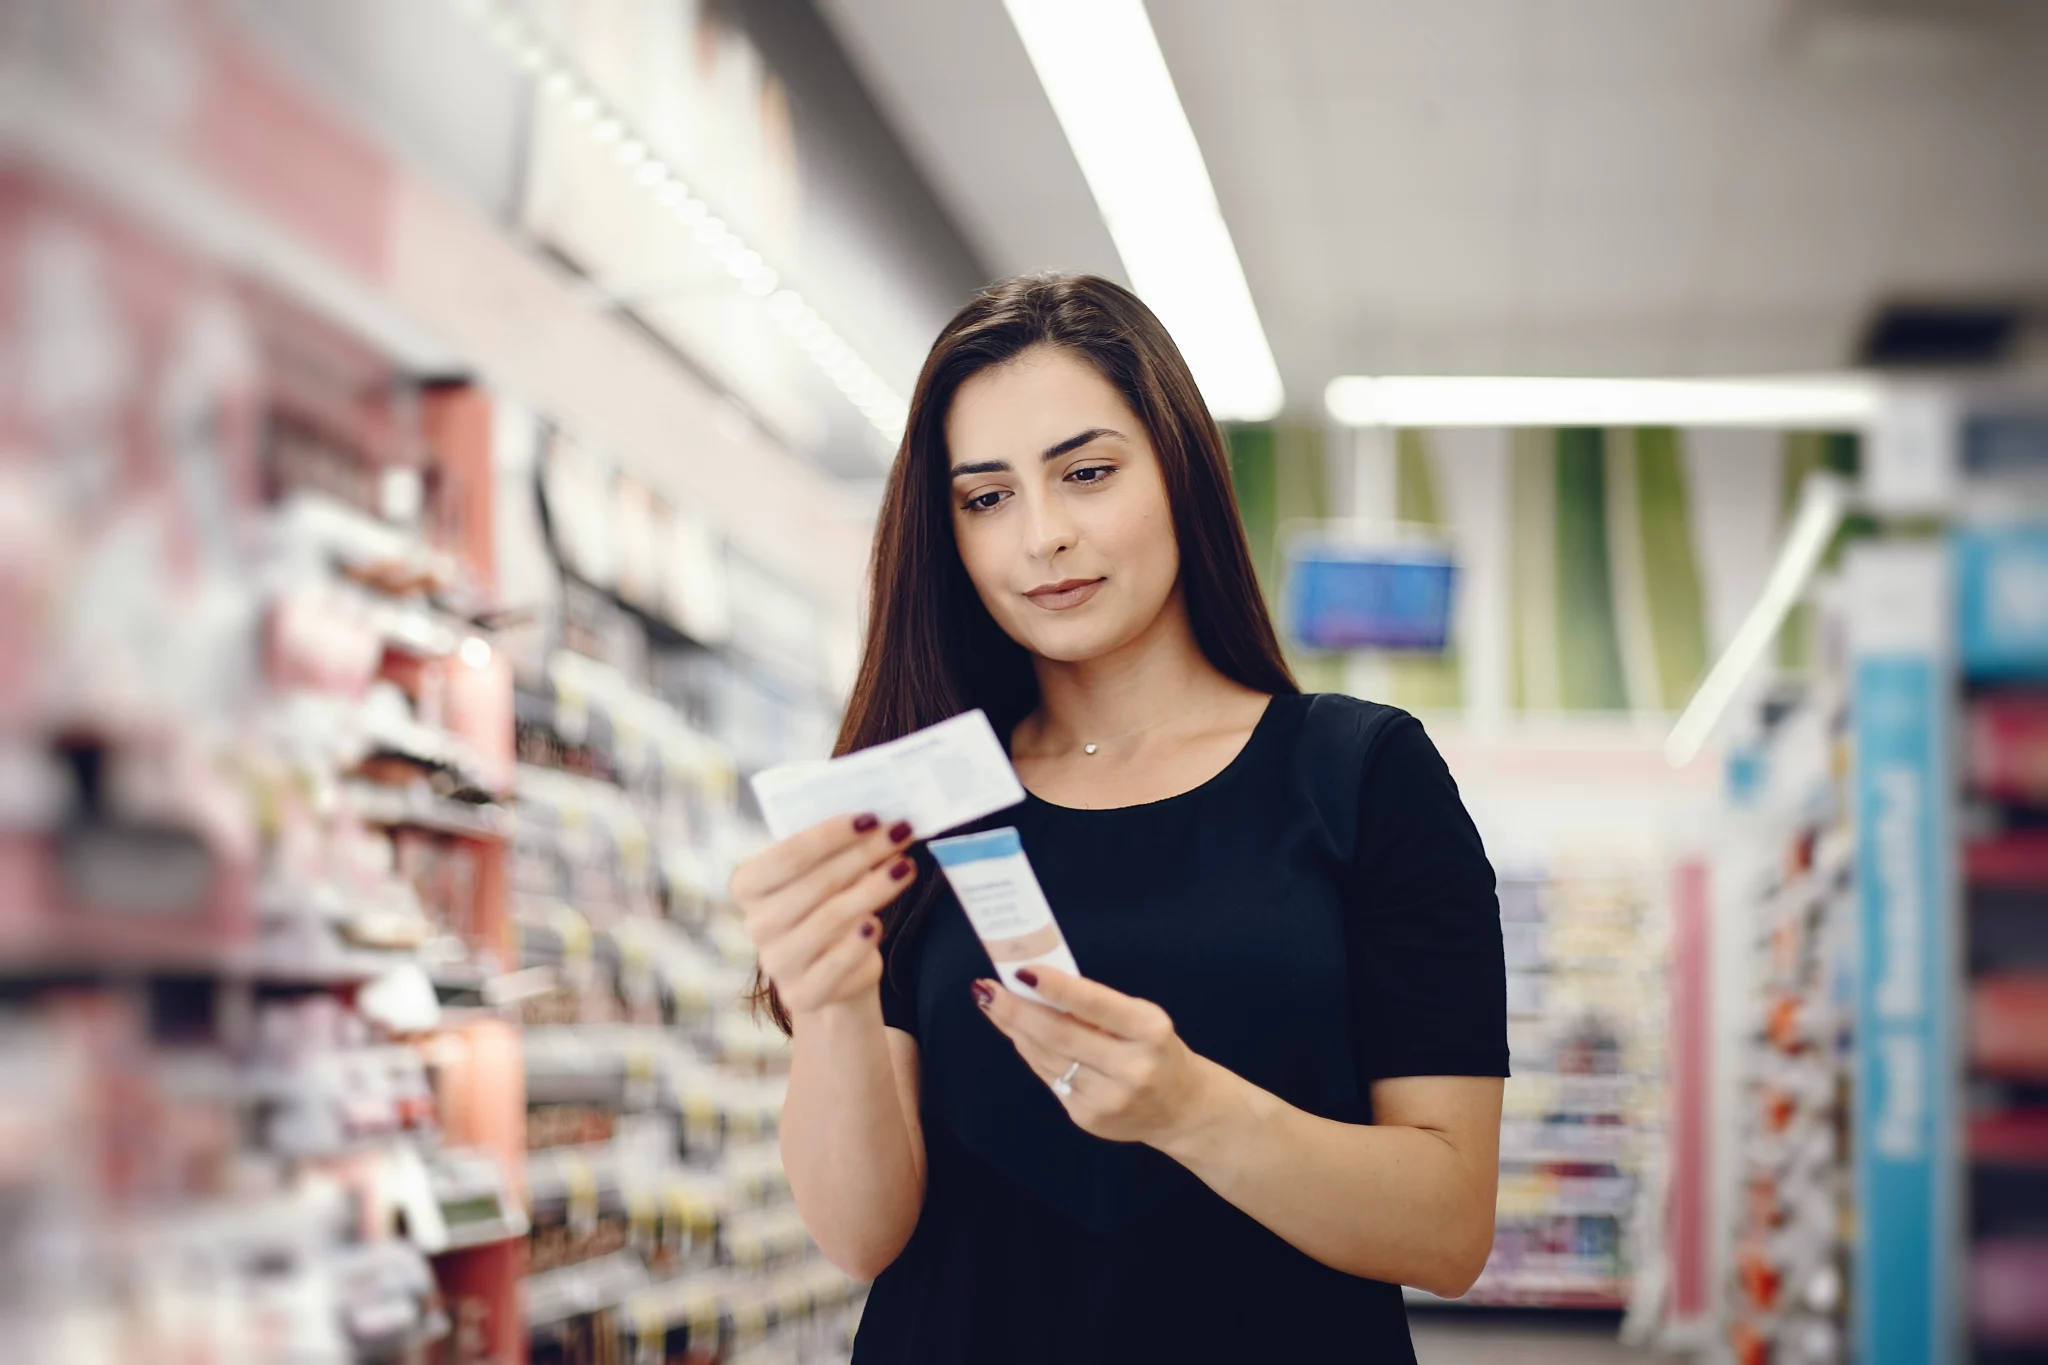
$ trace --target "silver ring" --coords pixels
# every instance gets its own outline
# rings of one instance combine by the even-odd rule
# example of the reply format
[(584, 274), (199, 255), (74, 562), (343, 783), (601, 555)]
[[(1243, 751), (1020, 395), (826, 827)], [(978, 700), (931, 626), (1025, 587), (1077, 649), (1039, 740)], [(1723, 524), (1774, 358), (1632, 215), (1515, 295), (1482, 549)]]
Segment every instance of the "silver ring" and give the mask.
[(1052, 1081), (1050, 1087), (1054, 1093), (1063, 1097), (1072, 1094), (1072, 1082), (1081, 1067), (1081, 1063), (1076, 1059), (1063, 1074)]

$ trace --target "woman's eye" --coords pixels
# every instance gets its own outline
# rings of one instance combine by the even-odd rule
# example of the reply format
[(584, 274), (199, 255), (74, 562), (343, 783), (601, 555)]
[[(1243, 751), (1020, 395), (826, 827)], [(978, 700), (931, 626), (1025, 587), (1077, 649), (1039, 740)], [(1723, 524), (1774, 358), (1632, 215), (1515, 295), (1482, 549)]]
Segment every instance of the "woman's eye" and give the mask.
[(1077, 482), (1090, 484), (1101, 481), (1114, 471), (1112, 466), (1097, 466), (1095, 467), (1086, 467), (1072, 471), (1067, 477)]
[(963, 509), (970, 512), (990, 511), (1009, 495), (1006, 490), (992, 490), (970, 498), (963, 505)]

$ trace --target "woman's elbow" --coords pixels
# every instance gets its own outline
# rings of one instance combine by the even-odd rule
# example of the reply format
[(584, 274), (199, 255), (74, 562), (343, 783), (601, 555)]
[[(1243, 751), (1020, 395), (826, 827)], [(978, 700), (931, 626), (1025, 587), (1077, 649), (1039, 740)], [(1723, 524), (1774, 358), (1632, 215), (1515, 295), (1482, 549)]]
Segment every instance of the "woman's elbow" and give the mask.
[(828, 1236), (822, 1238), (813, 1233), (813, 1237), (825, 1259), (852, 1278), (863, 1281), (874, 1280), (898, 1258), (909, 1241), (909, 1230), (900, 1236), (892, 1235), (841, 1239)]
[(827, 1261), (854, 1280), (866, 1282), (876, 1279), (895, 1260), (895, 1254), (880, 1255), (870, 1248), (855, 1249), (850, 1252), (837, 1252), (822, 1245), (820, 1249)]
[(1467, 1293), (1479, 1279), (1490, 1257), (1494, 1239), (1495, 1223), (1490, 1207), (1483, 1220), (1474, 1219), (1461, 1229), (1455, 1242), (1444, 1248), (1440, 1265), (1434, 1268), (1433, 1283), (1422, 1283), (1417, 1286), (1442, 1298), (1455, 1299)]

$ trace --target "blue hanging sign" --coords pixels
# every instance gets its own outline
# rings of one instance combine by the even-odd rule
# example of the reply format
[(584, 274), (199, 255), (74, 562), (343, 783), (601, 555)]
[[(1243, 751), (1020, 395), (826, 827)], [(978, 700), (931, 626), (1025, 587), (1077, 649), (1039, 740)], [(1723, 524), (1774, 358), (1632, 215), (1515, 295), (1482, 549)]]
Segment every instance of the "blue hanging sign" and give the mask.
[(1288, 633), (1300, 647), (1312, 650), (1381, 649), (1442, 652), (1449, 640), (1456, 569), (1449, 552), (1430, 545), (1366, 548), (1317, 542), (1298, 545), (1289, 549), (1282, 614)]

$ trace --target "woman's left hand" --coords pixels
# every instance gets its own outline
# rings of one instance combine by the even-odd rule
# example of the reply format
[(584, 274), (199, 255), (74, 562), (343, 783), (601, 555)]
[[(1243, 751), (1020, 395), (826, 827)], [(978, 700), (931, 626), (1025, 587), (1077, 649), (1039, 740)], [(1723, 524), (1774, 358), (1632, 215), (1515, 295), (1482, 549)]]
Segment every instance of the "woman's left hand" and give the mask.
[(993, 981), (976, 981), (975, 998), (995, 1026), (1009, 1038), (1027, 1065), (1050, 1086), (1078, 1062), (1065, 1094), (1054, 1091), (1079, 1128), (1107, 1140), (1162, 1146), (1200, 1121), (1216, 1067), (1190, 1050), (1178, 1036), (1168, 1015), (1158, 1005), (1122, 994), (1100, 984), (1046, 967), (1033, 967), (1028, 984), (1067, 1013), (1022, 998)]

